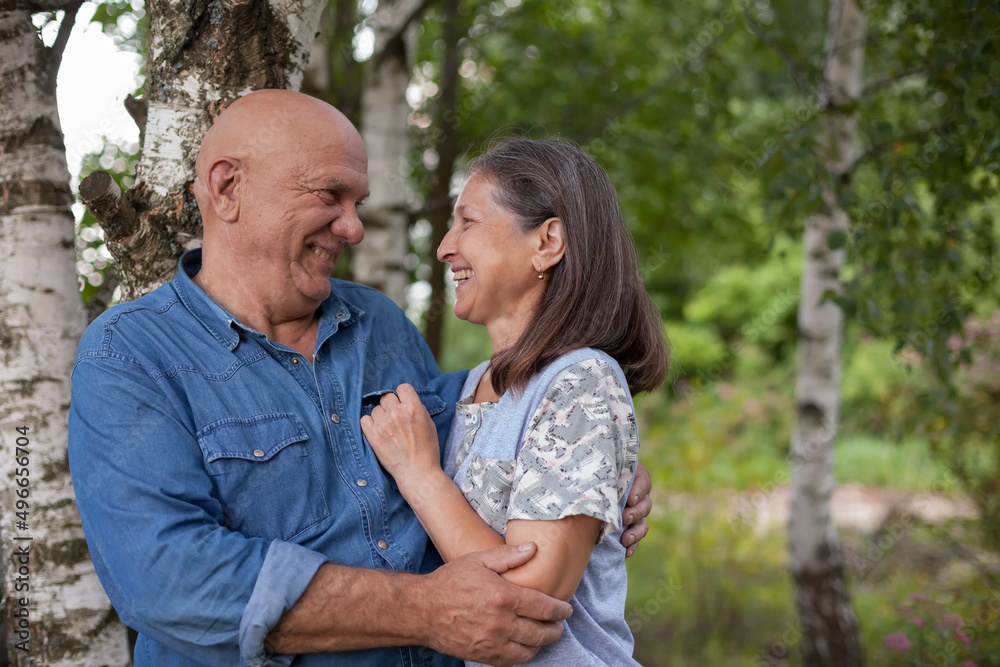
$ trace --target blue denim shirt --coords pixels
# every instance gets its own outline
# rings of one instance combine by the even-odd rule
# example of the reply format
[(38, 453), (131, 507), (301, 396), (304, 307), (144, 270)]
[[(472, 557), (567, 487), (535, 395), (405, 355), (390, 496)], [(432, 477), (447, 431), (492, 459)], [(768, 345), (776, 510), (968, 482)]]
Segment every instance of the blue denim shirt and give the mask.
[(464, 374), (441, 376), (421, 335), (392, 302), (373, 289), (333, 279), (331, 296), (321, 305), (314, 363), (241, 323), (192, 283), (191, 277), (200, 269), (200, 249), (184, 254), (176, 280), (135, 301), (113, 307), (94, 322), (82, 337), (74, 369), (69, 442), (72, 478), (90, 552), (103, 585), (123, 621), (140, 632), (135, 665), (452, 665), (461, 663), (420, 647), (389, 648), (345, 653), (286, 656), (265, 654), (262, 641), (284, 612), (295, 603), (322, 563), (419, 573), (441, 563), (422, 528), (360, 434), (359, 418), (403, 381), (414, 385), (444, 438), (447, 433)]

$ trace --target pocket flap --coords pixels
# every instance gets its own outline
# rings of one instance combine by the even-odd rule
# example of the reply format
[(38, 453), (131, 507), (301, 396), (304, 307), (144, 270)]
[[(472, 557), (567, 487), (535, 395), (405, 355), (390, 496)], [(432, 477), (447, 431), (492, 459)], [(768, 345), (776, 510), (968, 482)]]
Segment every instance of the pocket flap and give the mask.
[[(432, 389), (426, 388), (414, 388), (422, 403), (432, 417), (438, 414), (445, 410), (446, 404)], [(379, 405), (380, 400), (383, 395), (390, 393), (395, 393), (396, 387), (393, 387), (367, 393), (362, 396), (362, 415), (369, 415), (375, 406)]]
[(295, 416), (288, 413), (278, 413), (243, 419), (231, 418), (221, 420), (199, 430), (197, 437), (207, 463), (224, 458), (230, 458), (254, 461), (268, 461), (289, 444), (308, 440), (308, 434)]

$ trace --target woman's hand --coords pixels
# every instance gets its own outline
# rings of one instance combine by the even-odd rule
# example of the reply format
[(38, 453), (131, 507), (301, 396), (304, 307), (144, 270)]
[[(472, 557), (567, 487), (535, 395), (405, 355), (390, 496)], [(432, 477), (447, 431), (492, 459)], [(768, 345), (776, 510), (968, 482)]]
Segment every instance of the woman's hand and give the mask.
[(405, 497), (404, 486), (419, 484), (423, 478), (440, 472), (440, 452), (436, 427), (411, 384), (401, 384), (395, 392), (383, 395), (379, 406), (375, 407), (370, 416), (362, 416), (360, 425), (380, 463), (395, 479)]

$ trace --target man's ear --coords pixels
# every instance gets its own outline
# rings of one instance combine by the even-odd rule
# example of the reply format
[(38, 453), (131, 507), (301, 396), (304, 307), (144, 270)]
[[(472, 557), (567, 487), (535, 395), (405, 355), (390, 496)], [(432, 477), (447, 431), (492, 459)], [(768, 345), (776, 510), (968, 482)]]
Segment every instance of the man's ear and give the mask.
[(535, 231), (537, 242), (537, 247), (535, 255), (537, 264), (536, 270), (543, 272), (559, 263), (564, 255), (565, 249), (564, 227), (560, 218), (554, 217), (546, 220)]
[(208, 168), (206, 189), (210, 203), (217, 217), (224, 222), (234, 222), (239, 218), (240, 208), (240, 198), (243, 182), (243, 170), (240, 161), (234, 158), (224, 157), (218, 157)]

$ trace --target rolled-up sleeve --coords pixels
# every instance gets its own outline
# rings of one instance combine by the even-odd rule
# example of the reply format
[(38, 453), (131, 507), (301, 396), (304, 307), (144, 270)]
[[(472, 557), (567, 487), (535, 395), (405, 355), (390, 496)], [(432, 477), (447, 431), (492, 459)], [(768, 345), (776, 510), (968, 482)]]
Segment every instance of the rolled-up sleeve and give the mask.
[(271, 629), (275, 627), (283, 614), (295, 604), (326, 559), (320, 554), (300, 546), (275, 540), (271, 544), (249, 601), (242, 617), (240, 628), (240, 641), (241, 657), (249, 667), (262, 667), (276, 665), (289, 665), (294, 656), (267, 654), (264, 648), (264, 640)]
[(300, 546), (243, 535), (227, 528), (195, 435), (185, 421), (185, 407), (161, 389), (137, 363), (121, 355), (117, 357), (80, 358), (74, 370), (69, 426), (69, 457), (74, 489), (92, 560), (112, 603), (127, 625), (198, 663), (217, 665), (237, 664), (244, 659), (258, 665), (269, 664), (263, 650), (263, 637), (304, 591), (325, 557)]

